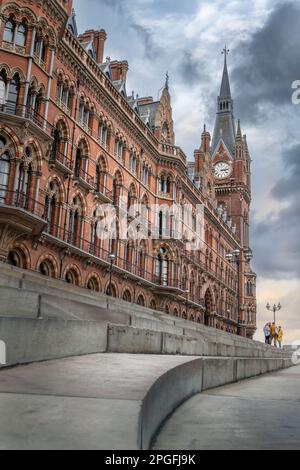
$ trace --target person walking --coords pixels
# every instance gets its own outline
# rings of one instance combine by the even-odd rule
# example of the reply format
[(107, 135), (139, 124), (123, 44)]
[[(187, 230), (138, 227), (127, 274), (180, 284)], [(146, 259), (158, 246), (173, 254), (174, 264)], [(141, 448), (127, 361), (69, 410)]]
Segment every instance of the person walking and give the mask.
[(263, 330), (265, 338), (265, 344), (270, 344), (270, 327), (269, 323), (267, 323), (264, 328)]
[(283, 332), (283, 330), (281, 326), (279, 326), (278, 331), (277, 339), (278, 343), (280, 349), (282, 349)]
[(271, 322), (268, 323), (268, 324), (270, 332), (269, 341), (270, 346), (272, 344), (271, 329)]
[(270, 342), (271, 346), (273, 341), (274, 341), (274, 346), (277, 347), (277, 335), (278, 333), (277, 328), (275, 322), (272, 322), (270, 330), (271, 330), (270, 338)]

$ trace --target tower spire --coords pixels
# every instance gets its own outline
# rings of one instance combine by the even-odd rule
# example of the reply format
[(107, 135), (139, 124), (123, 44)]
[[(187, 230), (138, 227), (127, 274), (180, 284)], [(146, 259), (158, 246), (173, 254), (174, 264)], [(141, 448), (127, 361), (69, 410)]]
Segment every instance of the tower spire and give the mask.
[(222, 51), (223, 56), (224, 54), (224, 64), (222, 77), (220, 91), (217, 102), (217, 112), (213, 137), (212, 144), (212, 152), (214, 152), (218, 146), (221, 139), (224, 142), (232, 157), (234, 156), (235, 140), (235, 125), (233, 111), (233, 100), (231, 94), (230, 82), (229, 77), (227, 63), (227, 59), (229, 52), (229, 50), (226, 45)]
[(229, 50), (225, 44), (225, 48), (221, 51), (224, 56), (224, 64), (223, 73), (220, 91), (220, 99), (231, 99), (231, 93), (229, 77), (227, 65), (227, 57), (230, 51)]

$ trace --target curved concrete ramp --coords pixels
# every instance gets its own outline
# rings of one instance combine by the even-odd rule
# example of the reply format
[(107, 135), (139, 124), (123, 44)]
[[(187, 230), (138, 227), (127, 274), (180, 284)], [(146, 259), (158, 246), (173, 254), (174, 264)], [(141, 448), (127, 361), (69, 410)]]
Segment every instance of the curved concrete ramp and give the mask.
[(244, 381), (241, 383), (229, 385), (197, 395), (179, 407), (162, 428), (153, 447), (154, 449), (175, 450), (181, 449), (194, 450), (299, 450), (300, 442), (300, 366), (294, 368), (273, 373), (265, 376)]
[(286, 359), (212, 358), (118, 354), (97, 354), (33, 364), (0, 371), (0, 449), (128, 449), (149, 448), (153, 437), (162, 423), (180, 404), (201, 391), (251, 376), (290, 366), (292, 361)]

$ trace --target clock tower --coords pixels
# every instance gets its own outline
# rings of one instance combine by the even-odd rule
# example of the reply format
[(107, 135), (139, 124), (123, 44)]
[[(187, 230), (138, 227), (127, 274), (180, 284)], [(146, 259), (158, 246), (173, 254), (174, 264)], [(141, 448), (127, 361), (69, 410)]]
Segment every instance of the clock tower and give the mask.
[(227, 56), (229, 52), (226, 47), (223, 51), (224, 57), (224, 66), (221, 87), (217, 102), (217, 110), (214, 130), (211, 148), (212, 164), (214, 177), (215, 193), (218, 204), (226, 215), (236, 227), (236, 232), (242, 247), (249, 248), (249, 217), (251, 198), (251, 161), (248, 149), (246, 136), (242, 134), (240, 120), (236, 126), (234, 115), (234, 103), (232, 98), (227, 63)]
[(246, 135), (242, 134), (240, 121), (235, 122), (234, 113), (234, 102), (232, 98), (227, 63), (227, 57), (229, 52), (226, 47), (223, 51), (224, 57), (224, 66), (220, 91), (217, 101), (217, 110), (213, 135), (210, 151), (214, 191), (219, 213), (222, 217), (233, 229), (238, 242), (239, 255), (240, 307), (240, 319), (247, 336), (252, 338), (256, 328), (253, 324), (253, 319), (251, 315), (256, 314), (256, 275), (252, 270), (247, 256), (250, 246), (250, 237), (249, 233), (251, 196), (251, 160), (248, 148)]

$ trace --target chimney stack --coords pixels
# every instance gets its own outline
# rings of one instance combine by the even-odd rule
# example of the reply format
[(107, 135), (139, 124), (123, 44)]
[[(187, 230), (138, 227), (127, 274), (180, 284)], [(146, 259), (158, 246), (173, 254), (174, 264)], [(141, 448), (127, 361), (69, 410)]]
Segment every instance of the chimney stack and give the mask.
[(126, 83), (127, 73), (129, 69), (129, 66), (127, 61), (122, 61), (121, 64), (121, 76), (122, 80)]
[(106, 34), (105, 30), (101, 29), (100, 31), (96, 31), (94, 37), (94, 47), (95, 47), (97, 63), (101, 64), (103, 63), (104, 51), (105, 42), (107, 38), (107, 34)]
[(206, 125), (204, 125), (204, 130), (202, 134), (202, 139), (201, 150), (205, 153), (209, 152), (210, 150), (211, 137), (209, 132), (207, 132), (206, 127)]

